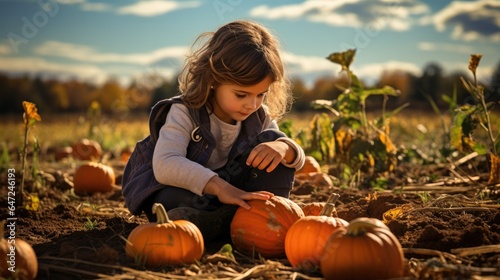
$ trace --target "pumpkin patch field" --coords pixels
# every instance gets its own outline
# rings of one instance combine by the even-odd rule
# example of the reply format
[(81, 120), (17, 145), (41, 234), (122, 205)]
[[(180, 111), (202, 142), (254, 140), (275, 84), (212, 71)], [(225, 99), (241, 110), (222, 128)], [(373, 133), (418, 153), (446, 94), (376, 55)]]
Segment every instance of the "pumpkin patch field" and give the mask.
[[(85, 118), (70, 116), (64, 119), (42, 115), (42, 121), (31, 126), (25, 146), (23, 118), (11, 117), (5, 124), (0, 162), (0, 220), (6, 221), (1, 247), (7, 257), (7, 266), (0, 264), (2, 278), (33, 279), (33, 269), (37, 279), (498, 279), (500, 272), (500, 186), (494, 156), (454, 150), (441, 142), (443, 132), (435, 116), (410, 115), (393, 120), (390, 133), (393, 150), (390, 169), (381, 167), (376, 145), (364, 151), (365, 158), (356, 162), (348, 158), (341, 148), (349, 140), (337, 134), (334, 160), (326, 155), (325, 149), (305, 145), (296, 128), (304, 127), (318, 128), (310, 123), (321, 124), (315, 113), (304, 117), (290, 116), (292, 137), (305, 146), (309, 161), (303, 170), (297, 171), (294, 186), (288, 199), (274, 198), (267, 202), (251, 202), (252, 211), (238, 209), (227, 237), (207, 244), (193, 225), (171, 221), (157, 208), (158, 222), (150, 224), (145, 215), (132, 216), (126, 207), (121, 190), (121, 180), (128, 157), (136, 142), (147, 135), (147, 115), (109, 119), (90, 126)], [(12, 259), (9, 241), (15, 238), (19, 246), (31, 246), (35, 257), (26, 248), (28, 261), (21, 260), (22, 248)], [(15, 261), (15, 273), (7, 269), (13, 265), (8, 260)], [(385, 150), (389, 150), (388, 142), (384, 139)], [(20, 202), (21, 186), (24, 193)]]

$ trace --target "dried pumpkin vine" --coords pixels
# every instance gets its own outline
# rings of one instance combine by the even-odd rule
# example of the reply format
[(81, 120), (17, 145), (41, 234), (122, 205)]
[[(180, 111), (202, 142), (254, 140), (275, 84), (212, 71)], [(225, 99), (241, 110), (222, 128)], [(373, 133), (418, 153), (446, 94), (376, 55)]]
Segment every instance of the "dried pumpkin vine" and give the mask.
[[(451, 145), (459, 151), (468, 153), (475, 152), (479, 155), (487, 155), (490, 159), (490, 175), (488, 183), (493, 184), (500, 182), (500, 159), (499, 155), (500, 147), (500, 138), (497, 131), (496, 137), (492, 125), (490, 115), (495, 102), (487, 102), (487, 97), (485, 94), (485, 87), (478, 83), (476, 72), (482, 57), (482, 54), (471, 54), (468, 68), (471, 72), (473, 76), (473, 81), (468, 81), (461, 76), (461, 83), (473, 99), (473, 104), (467, 103), (454, 109), (453, 122), (450, 132)], [(487, 143), (479, 141), (473, 137), (473, 133), (478, 133), (481, 129), (486, 133)]]

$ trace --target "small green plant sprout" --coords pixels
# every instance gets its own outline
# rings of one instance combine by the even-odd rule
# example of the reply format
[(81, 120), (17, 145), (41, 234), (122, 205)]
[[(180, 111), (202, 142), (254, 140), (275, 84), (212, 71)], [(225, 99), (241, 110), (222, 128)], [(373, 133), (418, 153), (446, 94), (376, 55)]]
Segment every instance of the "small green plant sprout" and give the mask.
[(417, 194), (421, 199), (423, 204), (425, 205), (425, 204), (429, 203), (432, 197), (428, 192), (418, 192)]
[[(396, 154), (397, 150), (389, 137), (389, 130), (390, 118), (408, 104), (403, 105), (390, 113), (386, 113), (387, 96), (399, 96), (399, 91), (389, 86), (385, 86), (381, 88), (366, 88), (350, 68), (355, 56), (356, 50), (350, 49), (343, 52), (332, 53), (326, 59), (341, 66), (341, 72), (345, 72), (349, 80), (348, 87), (334, 100), (316, 100), (311, 103), (313, 107), (319, 109), (326, 109), (335, 115), (335, 119), (328, 124), (331, 129), (331, 138), (334, 144), (330, 147), (329, 137), (322, 141), (327, 143), (320, 143), (319, 146), (329, 147), (322, 153), (335, 158), (332, 160), (338, 163), (339, 168), (351, 168), (351, 174), (356, 174), (360, 170), (363, 174), (374, 175), (381, 172), (392, 171), (397, 161)], [(366, 102), (367, 98), (375, 95), (384, 96), (381, 117), (374, 119), (368, 119), (366, 109)], [(325, 120), (320, 120), (321, 126), (326, 128)], [(339, 169), (339, 174), (344, 172)]]
[(27, 101), (23, 101), (22, 104), (24, 111), (23, 115), (24, 131), (24, 141), (22, 151), (22, 155), (21, 168), (22, 176), (20, 188), (17, 194), (17, 200), (22, 207), (24, 203), (24, 187), (26, 175), (27, 173), (25, 172), (26, 166), (27, 153), (28, 145), (28, 139), (30, 128), (34, 127), (37, 122), (41, 121), (41, 118), (38, 112), (35, 104)]
[(88, 216), (87, 218), (87, 222), (85, 224), (85, 229), (87, 230), (91, 230), (95, 229), (98, 224), (97, 220), (92, 221)]
[[(490, 116), (494, 103), (486, 101), (485, 91), (485, 87), (479, 84), (477, 80), (476, 71), (482, 58), (482, 54), (471, 54), (468, 68), (471, 72), (473, 76), (473, 81), (469, 81), (461, 76), (461, 81), (464, 87), (473, 99), (473, 104), (467, 103), (456, 107), (453, 117), (453, 122), (450, 131), (450, 137), (451, 145), (459, 151), (465, 153), (471, 153), (475, 152), (479, 155), (486, 155), (490, 160), (490, 169), (489, 184), (500, 183), (500, 159), (499, 155), (500, 147), (500, 140), (498, 127), (496, 132), (493, 130)], [(486, 140), (481, 141), (476, 140), (472, 135), (481, 133), (486, 134)]]

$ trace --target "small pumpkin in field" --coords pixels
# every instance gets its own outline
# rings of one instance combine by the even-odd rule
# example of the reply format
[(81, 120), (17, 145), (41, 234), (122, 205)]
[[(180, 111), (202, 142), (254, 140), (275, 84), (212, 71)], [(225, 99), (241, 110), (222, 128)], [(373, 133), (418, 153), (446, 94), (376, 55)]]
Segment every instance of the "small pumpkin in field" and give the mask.
[[(38, 263), (36, 254), (31, 245), (21, 238), (4, 239), (4, 229), (6, 228), (10, 231), (9, 222), (7, 222), (7, 226), (5, 227), (6, 222), (2, 221), (0, 224), (0, 254), (2, 257), (0, 260), (0, 278), (13, 279), (25, 279), (30, 280), (35, 279), (38, 271)], [(10, 236), (15, 236), (15, 232), (8, 235)]]
[(312, 172), (310, 173), (302, 173), (296, 174), (295, 178), (298, 182), (305, 181), (306, 181), (316, 186), (321, 187), (327, 187), (332, 186), (334, 185), (332, 180), (329, 175), (323, 172)]
[(100, 159), (102, 155), (102, 150), (101, 145), (97, 142), (93, 140), (86, 139), (82, 139), (72, 145), (72, 153), (73, 157), (74, 157), (81, 160), (91, 160)]
[[(321, 212), (326, 205), (326, 203), (324, 202), (311, 202), (303, 204), (302, 203), (301, 207), (303, 211), (305, 216), (319, 216)], [(329, 216), (336, 216), (336, 211), (334, 208)]]
[(309, 173), (317, 173), (322, 172), (321, 169), (321, 167), (317, 160), (313, 157), (311, 156), (307, 156), (306, 155), (304, 164), (302, 168), (296, 171), (296, 174)]
[(88, 162), (79, 166), (76, 170), (74, 176), (74, 189), (75, 193), (85, 193), (104, 192), (108, 192), (114, 190), (115, 180), (116, 180), (115, 175), (113, 168), (107, 165), (100, 163), (92, 162)]
[(196, 225), (186, 220), (180, 220), (172, 221), (168, 219), (168, 215), (161, 203), (154, 203), (152, 210), (153, 214), (156, 214), (157, 222), (140, 225), (133, 230), (129, 235), (127, 239), (126, 250), (126, 254), (142, 264), (151, 267), (157, 267), (165, 265), (176, 265), (193, 263), (201, 259), (204, 251), (204, 240), (200, 231)]
[(125, 163), (127, 163), (134, 149), (133, 147), (127, 147), (123, 149), (122, 150), (120, 153), (120, 160)]
[(402, 248), (398, 240), (386, 225), (378, 219), (362, 217), (352, 220), (347, 227), (336, 230), (329, 238), (321, 255), (320, 264), (321, 271), (325, 279), (386, 279), (402, 277), (404, 272), (404, 256)]
[(298, 220), (291, 226), (286, 235), (285, 242), (285, 250), (287, 259), (293, 267), (299, 267), (304, 270), (315, 270), (319, 265), (321, 253), (327, 241), (333, 232), (339, 228), (348, 226), (348, 222), (340, 218), (331, 216), (335, 208), (334, 204), (340, 195), (333, 193), (318, 215), (310, 215)]
[(237, 209), (230, 226), (231, 239), (236, 248), (248, 253), (255, 252), (259, 253), (264, 257), (281, 257), (285, 255), (284, 243), (287, 231), (296, 221), (304, 216), (303, 212), (299, 205), (291, 200), (280, 196), (274, 196), (267, 200), (252, 200), (247, 203), (252, 207), (249, 211), (241, 207)]

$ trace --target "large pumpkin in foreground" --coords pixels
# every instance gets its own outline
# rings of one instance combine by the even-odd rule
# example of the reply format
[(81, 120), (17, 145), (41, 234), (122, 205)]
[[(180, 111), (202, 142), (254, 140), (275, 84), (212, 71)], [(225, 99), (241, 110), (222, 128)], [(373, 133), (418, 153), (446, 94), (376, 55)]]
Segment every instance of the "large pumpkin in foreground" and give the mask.
[(299, 267), (304, 270), (315, 270), (319, 265), (321, 254), (327, 241), (333, 232), (339, 228), (348, 226), (348, 222), (340, 218), (331, 216), (331, 214), (335, 208), (333, 203), (326, 203), (319, 215), (314, 216), (312, 215), (307, 216), (296, 221), (290, 228), (287, 233), (285, 240), (285, 250), (287, 259), (293, 267)]
[(162, 204), (156, 203), (153, 206), (153, 212), (157, 217), (157, 223), (152, 223), (144, 224), (137, 227), (130, 233), (127, 240), (126, 249), (127, 255), (135, 259), (138, 263), (143, 264), (149, 267), (157, 267), (165, 265), (172, 265), (189, 264), (199, 260), (202, 256), (204, 251), (204, 242), (202, 234), (196, 225), (186, 220), (179, 220), (173, 221), (169, 220), (166, 212)]
[(404, 256), (402, 248), (398, 240), (384, 223), (378, 219), (362, 217), (351, 221), (347, 227), (336, 230), (329, 238), (321, 255), (320, 264), (321, 271), (325, 279), (350, 279), (354, 280), (358, 279), (362, 280), (375, 279), (386, 279), (402, 277), (404, 272)]
[(259, 253), (264, 257), (281, 257), (285, 255), (284, 244), (287, 231), (296, 221), (304, 216), (302, 209), (296, 203), (289, 199), (279, 196), (275, 196), (267, 200), (252, 200), (247, 203), (252, 207), (249, 211), (241, 207), (236, 211), (231, 224), (231, 238), (234, 245), (237, 249), (250, 253)]

